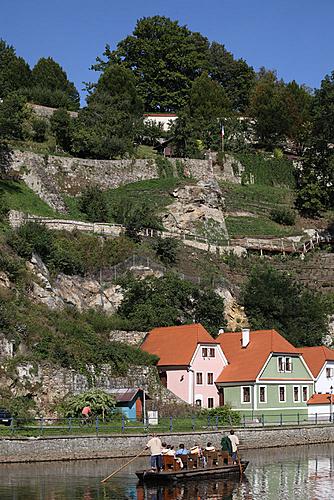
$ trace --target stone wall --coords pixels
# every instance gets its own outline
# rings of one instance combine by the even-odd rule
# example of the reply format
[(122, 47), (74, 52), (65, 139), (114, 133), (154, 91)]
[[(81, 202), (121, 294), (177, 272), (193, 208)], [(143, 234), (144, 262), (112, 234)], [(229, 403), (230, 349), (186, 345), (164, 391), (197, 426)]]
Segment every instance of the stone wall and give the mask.
[(111, 332), (110, 333), (109, 340), (124, 343), (128, 344), (126, 345), (140, 346), (144, 340), (147, 334), (147, 332), (132, 331), (125, 331), (115, 330)]
[[(33, 462), (55, 460), (66, 460), (123, 457), (133, 456), (144, 448), (148, 438), (146, 434), (126, 435), (72, 437), (62, 438), (58, 437), (18, 438), (0, 438), (0, 463), (21, 462)], [(309, 444), (322, 444), (334, 442), (334, 427), (329, 425), (318, 426), (260, 429), (242, 429), (236, 430), (240, 440), (240, 449), (258, 449), (276, 447), (295, 446)], [(205, 443), (209, 441), (219, 448), (222, 433), (214, 431), (203, 431), (205, 432), (173, 433), (159, 434), (167, 442), (185, 442), (189, 448), (197, 442)]]
[[(55, 111), (59, 108), (54, 108), (36, 104), (32, 103), (28, 103), (28, 106), (32, 109), (35, 114), (41, 118), (43, 118), (50, 119)], [(78, 116), (78, 112), (74, 111), (68, 111), (69, 115), (73, 118), (75, 118)]]

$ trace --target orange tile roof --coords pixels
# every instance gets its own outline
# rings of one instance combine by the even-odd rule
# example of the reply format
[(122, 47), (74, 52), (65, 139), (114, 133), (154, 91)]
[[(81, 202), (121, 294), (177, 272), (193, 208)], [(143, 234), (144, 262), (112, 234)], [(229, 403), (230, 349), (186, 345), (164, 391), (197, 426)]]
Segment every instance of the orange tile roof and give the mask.
[(301, 352), (314, 377), (318, 376), (323, 366), (326, 361), (334, 361), (334, 350), (329, 348), (325, 346), (316, 346), (314, 347), (308, 347), (300, 348), (300, 352)]
[[(307, 405), (312, 405), (312, 404), (316, 405), (323, 404), (330, 404), (330, 394), (313, 394), (309, 399), (307, 402)], [(332, 403), (334, 403), (334, 395), (332, 395)]]
[(201, 324), (186, 325), (167, 327), (162, 327), (151, 330), (141, 346), (143, 350), (156, 355), (160, 358), (157, 366), (188, 366), (190, 363), (198, 343), (213, 344), (218, 344)]
[(232, 382), (255, 381), (268, 357), (271, 353), (296, 354), (300, 352), (275, 330), (258, 330), (250, 332), (250, 342), (246, 348), (241, 348), (241, 342), (242, 336), (241, 332), (225, 333), (220, 334), (217, 339), (229, 363), (222, 371), (216, 382)]

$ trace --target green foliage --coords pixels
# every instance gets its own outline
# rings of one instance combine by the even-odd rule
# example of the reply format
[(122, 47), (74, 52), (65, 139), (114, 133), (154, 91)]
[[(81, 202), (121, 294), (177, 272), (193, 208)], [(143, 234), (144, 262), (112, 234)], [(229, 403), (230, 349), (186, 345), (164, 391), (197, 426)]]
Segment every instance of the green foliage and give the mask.
[(46, 140), (49, 127), (47, 120), (41, 118), (35, 117), (33, 117), (31, 121), (32, 128), (33, 132), (33, 137), (36, 142), (43, 142)]
[(177, 253), (179, 246), (178, 240), (171, 238), (158, 238), (153, 242), (153, 247), (156, 253), (161, 260), (165, 265), (175, 265), (177, 258)]
[(73, 135), (73, 151), (85, 157), (89, 157), (106, 159), (122, 157), (126, 154), (132, 154), (134, 141), (142, 122), (143, 106), (137, 92), (135, 79), (131, 71), (120, 65), (116, 65), (107, 68), (100, 77), (94, 90), (87, 99), (87, 107), (81, 110), (75, 123)]
[[(5, 202), (10, 209), (41, 216), (50, 217), (55, 217), (55, 212), (44, 202), (40, 199), (36, 193), (29, 188), (23, 181), (5, 180), (0, 180), (0, 189), (4, 194)], [(8, 174), (3, 176), (8, 179)]]
[(314, 126), (313, 135), (319, 140), (326, 143), (334, 143), (334, 71), (332, 71), (330, 75), (325, 76), (321, 83), (320, 89), (316, 90), (313, 104)]
[(68, 112), (64, 108), (60, 108), (55, 111), (52, 115), (50, 121), (51, 129), (56, 139), (57, 144), (65, 151), (70, 151), (72, 144), (73, 122)]
[(115, 408), (116, 404), (115, 396), (111, 395), (100, 389), (92, 389), (76, 395), (70, 396), (64, 400), (62, 405), (65, 417), (77, 417), (81, 416), (81, 411), (86, 406), (90, 406), (93, 416), (104, 416), (113, 412)]
[(6, 141), (0, 139), (0, 180), (8, 178), (11, 166), (12, 153), (11, 149)]
[(322, 298), (313, 292), (297, 284), (288, 276), (269, 267), (254, 268), (244, 288), (242, 298), (246, 314), (253, 329), (276, 329), (295, 346), (305, 346), (320, 345), (328, 329), (326, 308)]
[(13, 249), (17, 252), (19, 256), (29, 259), (34, 251), (42, 258), (46, 260), (49, 257), (53, 240), (52, 234), (45, 226), (32, 222), (28, 222), (20, 227), (17, 231), (12, 231), (8, 236), (8, 242)]
[(1, 190), (0, 193), (0, 222), (2, 222), (6, 220), (9, 212), (9, 207), (7, 203), (3, 192)]
[(18, 418), (26, 419), (30, 417), (34, 413), (36, 406), (34, 399), (30, 395), (26, 396), (2, 397), (0, 403), (1, 407), (8, 409), (13, 417)]
[(275, 222), (279, 224), (291, 226), (295, 225), (296, 221), (296, 214), (294, 211), (284, 208), (274, 208), (270, 213), (270, 218)]
[(255, 83), (255, 73), (252, 67), (250, 66), (242, 59), (235, 60), (232, 54), (226, 50), (225, 46), (213, 41), (210, 47), (209, 55), (210, 73), (213, 79), (217, 81), (224, 89), (232, 105), (233, 110), (241, 112), (245, 111), (248, 105), (250, 93)]
[(245, 168), (242, 177), (242, 181), (244, 184), (253, 182), (256, 184), (275, 186), (295, 187), (295, 179), (293, 163), (285, 158), (277, 158), (260, 153), (239, 153), (235, 156)]
[(26, 101), (23, 96), (15, 93), (9, 93), (0, 104), (0, 136), (5, 139), (23, 139), (25, 136), (25, 126), (30, 116), (30, 112), (26, 106)]
[(138, 91), (145, 104), (145, 110), (150, 111), (166, 112), (178, 110), (186, 104), (188, 93), (192, 82), (202, 71), (207, 66), (209, 44), (207, 39), (199, 33), (192, 32), (185, 26), (180, 26), (178, 22), (162, 16), (155, 16), (139, 19), (132, 34), (119, 42), (116, 50), (112, 52), (107, 45), (104, 55), (107, 59), (106, 63), (98, 58), (98, 64), (92, 68), (102, 71), (111, 65), (121, 63), (132, 70), (137, 80)]
[(50, 57), (39, 59), (31, 72), (32, 82), (32, 87), (27, 91), (27, 95), (32, 102), (39, 104), (56, 108), (64, 108), (70, 110), (78, 110), (80, 103), (80, 99), (79, 94), (74, 85), (74, 84), (67, 79), (67, 75), (60, 65)]
[(125, 289), (124, 299), (118, 311), (121, 318), (128, 319), (130, 327), (146, 330), (159, 326), (168, 326), (196, 322), (201, 322), (213, 335), (217, 335), (218, 330), (224, 321), (224, 300), (211, 290), (202, 289), (198, 286), (182, 280), (171, 273), (161, 278), (149, 277), (139, 281), (129, 278), (125, 278), (120, 282)]
[(226, 223), (229, 235), (233, 238), (251, 237), (271, 236), (280, 238), (295, 235), (301, 232), (293, 228), (283, 227), (275, 222), (266, 217), (236, 217), (230, 216), (226, 218)]
[(164, 178), (173, 177), (174, 175), (174, 171), (172, 163), (166, 158), (160, 155), (157, 155), (155, 159), (158, 171), (158, 174), (160, 178)]
[(16, 56), (15, 49), (11, 46), (7, 44), (4, 40), (0, 39), (0, 95), (3, 100), (9, 94), (23, 88), (29, 87), (31, 78), (31, 74), (29, 66), (24, 60), (23, 58)]
[(95, 186), (92, 186), (85, 189), (82, 193), (80, 197), (79, 204), (79, 208), (82, 213), (86, 214), (88, 220), (92, 222), (108, 222), (109, 217), (108, 210), (108, 206), (105, 194), (102, 190)]
[(231, 409), (230, 405), (225, 405), (210, 409), (205, 411), (205, 414), (211, 417), (219, 417), (219, 425), (224, 425), (238, 426), (241, 421), (241, 417), (239, 413)]

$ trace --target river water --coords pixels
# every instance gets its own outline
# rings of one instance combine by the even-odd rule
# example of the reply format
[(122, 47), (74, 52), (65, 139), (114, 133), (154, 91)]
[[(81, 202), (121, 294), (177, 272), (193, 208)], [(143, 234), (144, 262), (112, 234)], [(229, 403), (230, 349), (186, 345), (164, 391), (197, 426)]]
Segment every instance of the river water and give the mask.
[(139, 459), (122, 471), (109, 482), (101, 485), (100, 480), (125, 463), (127, 459), (93, 460), (70, 462), (51, 462), (35, 464), (0, 464), (0, 500), (123, 500), (193, 500), (214, 499), (237, 500), (334, 500), (334, 444), (319, 445), (243, 451), (243, 458), (251, 461), (242, 480), (189, 482), (175, 486), (143, 487), (138, 485), (134, 471), (147, 466), (147, 458)]

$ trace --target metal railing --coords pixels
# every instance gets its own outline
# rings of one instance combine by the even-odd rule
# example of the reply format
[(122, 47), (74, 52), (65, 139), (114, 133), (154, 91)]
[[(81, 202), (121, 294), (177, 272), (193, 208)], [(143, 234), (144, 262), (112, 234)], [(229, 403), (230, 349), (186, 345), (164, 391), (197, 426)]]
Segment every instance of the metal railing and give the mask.
[(244, 414), (240, 419), (228, 417), (199, 415), (191, 415), (187, 417), (177, 417), (173, 416), (161, 417), (157, 420), (151, 421), (146, 418), (146, 421), (128, 418), (124, 415), (119, 415), (115, 418), (103, 419), (97, 416), (87, 420), (80, 418), (50, 418), (42, 417), (26, 419), (16, 418), (11, 418), (8, 425), (0, 425), (0, 436), (70, 436), (90, 434), (94, 435), (117, 434), (146, 434), (152, 431), (159, 433), (178, 432), (204, 432), (224, 430), (231, 427), (252, 429), (252, 428), (301, 426), (334, 425), (334, 413), (317, 413), (310, 415), (302, 413), (274, 414)]

